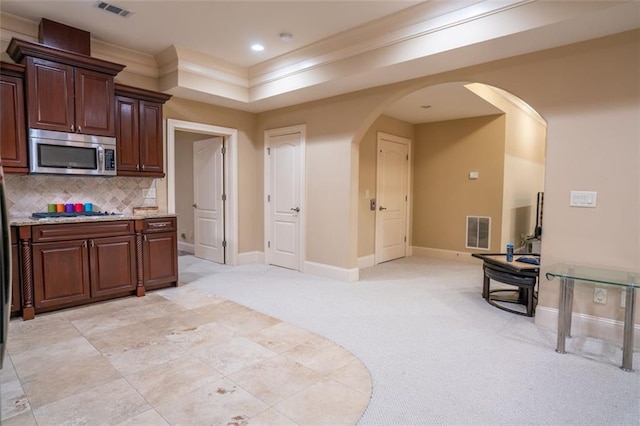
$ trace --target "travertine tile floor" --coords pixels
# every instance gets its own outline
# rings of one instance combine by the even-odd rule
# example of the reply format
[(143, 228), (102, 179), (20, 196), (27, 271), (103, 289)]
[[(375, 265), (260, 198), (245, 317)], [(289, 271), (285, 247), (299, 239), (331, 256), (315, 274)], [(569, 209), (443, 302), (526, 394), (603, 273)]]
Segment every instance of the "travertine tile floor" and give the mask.
[(2, 425), (118, 425), (354, 425), (367, 407), (371, 393), (371, 380), (368, 371), (355, 356), (333, 343), (317, 335), (227, 300), (210, 295), (188, 285), (149, 293), (143, 298), (132, 297), (41, 315), (30, 321), (11, 320), (8, 353), (4, 368), (0, 372)]

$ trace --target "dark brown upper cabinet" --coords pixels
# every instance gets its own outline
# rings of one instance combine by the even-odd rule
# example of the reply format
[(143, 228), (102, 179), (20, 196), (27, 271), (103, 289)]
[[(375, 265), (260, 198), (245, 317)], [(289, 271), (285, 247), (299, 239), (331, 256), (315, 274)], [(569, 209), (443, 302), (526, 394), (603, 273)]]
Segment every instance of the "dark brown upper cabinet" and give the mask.
[(125, 66), (83, 55), (13, 38), (6, 51), (13, 60), (26, 66), (27, 121), (30, 128), (104, 136), (116, 136), (115, 121), (114, 78)]
[(164, 177), (163, 142), (162, 123), (163, 115), (162, 111), (163, 105), (171, 96), (162, 93), (116, 84), (115, 88), (116, 98), (116, 126), (117, 166), (118, 176), (133, 176)]
[(25, 67), (21, 65), (2, 62), (0, 66), (0, 154), (5, 173), (28, 173), (28, 154), (26, 138), (24, 84)]

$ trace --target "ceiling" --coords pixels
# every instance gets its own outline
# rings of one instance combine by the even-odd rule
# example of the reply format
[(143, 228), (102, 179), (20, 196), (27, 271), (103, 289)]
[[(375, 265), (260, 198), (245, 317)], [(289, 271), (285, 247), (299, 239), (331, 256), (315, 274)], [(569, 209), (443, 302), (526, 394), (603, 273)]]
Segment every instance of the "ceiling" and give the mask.
[[(22, 0), (1, 0), (0, 12), (20, 17), (35, 23), (43, 17), (91, 32), (93, 39), (159, 58), (169, 51), (177, 52), (174, 61), (178, 70), (210, 68), (201, 74), (217, 81), (225, 90), (206, 91), (177, 85), (161, 89), (175, 95), (256, 112), (399, 81), (592, 38), (640, 27), (640, 2), (607, 0), (602, 1), (470, 0), (441, 0), (419, 1), (390, 0), (320, 1), (303, 0), (289, 1), (152, 1), (109, 0), (110, 4), (133, 12), (126, 18), (99, 9), (95, 0), (38, 1)], [(387, 114), (414, 123), (499, 113), (497, 109), (457, 83), (431, 87), (410, 95), (388, 109)], [(202, 62), (186, 61), (184, 52), (195, 52), (204, 58)], [(253, 43), (262, 43), (266, 49), (258, 52), (249, 49)], [(290, 40), (281, 40), (280, 33), (292, 34)], [(464, 49), (474, 46), (472, 55)]]

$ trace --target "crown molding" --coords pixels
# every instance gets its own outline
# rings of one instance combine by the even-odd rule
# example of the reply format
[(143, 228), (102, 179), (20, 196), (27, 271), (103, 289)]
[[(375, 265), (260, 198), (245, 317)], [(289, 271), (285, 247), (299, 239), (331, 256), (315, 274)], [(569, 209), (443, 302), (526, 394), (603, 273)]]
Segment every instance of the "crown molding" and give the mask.
[(249, 69), (250, 75), (250, 87), (254, 87), (312, 69), (388, 47), (392, 47), (411, 40), (427, 36), (510, 10), (531, 3), (536, 0), (508, 0), (501, 2), (478, 3), (474, 1), (454, 2), (426, 2), (377, 21), (337, 35), (291, 53), (257, 65)]
[(126, 71), (132, 73), (147, 77), (158, 78), (159, 76), (158, 65), (154, 57), (140, 52), (124, 48), (102, 41), (91, 39), (91, 55), (97, 58), (114, 62), (126, 64)]

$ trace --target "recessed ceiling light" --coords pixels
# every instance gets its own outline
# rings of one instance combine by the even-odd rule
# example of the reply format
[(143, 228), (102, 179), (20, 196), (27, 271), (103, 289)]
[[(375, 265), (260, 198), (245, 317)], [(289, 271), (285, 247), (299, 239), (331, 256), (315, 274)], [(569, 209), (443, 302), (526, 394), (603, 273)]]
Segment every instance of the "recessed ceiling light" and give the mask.
[(293, 39), (293, 35), (291, 33), (285, 32), (283, 32), (279, 34), (280, 40), (285, 42), (289, 41)]
[(263, 51), (265, 49), (263, 45), (256, 43), (251, 46), (251, 49), (255, 51)]

